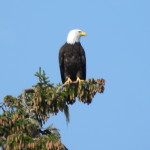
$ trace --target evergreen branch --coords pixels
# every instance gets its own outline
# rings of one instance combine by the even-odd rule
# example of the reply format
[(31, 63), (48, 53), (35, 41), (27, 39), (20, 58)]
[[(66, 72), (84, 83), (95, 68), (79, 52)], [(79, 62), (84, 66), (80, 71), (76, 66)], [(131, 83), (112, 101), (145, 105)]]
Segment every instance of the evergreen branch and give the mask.
[(53, 149), (67, 150), (67, 148), (61, 143), (60, 139), (60, 135), (58, 131), (55, 127), (51, 126), (42, 131), (43, 124), (48, 120), (51, 114), (56, 115), (59, 111), (63, 111), (66, 117), (66, 121), (69, 122), (69, 109), (68, 105), (75, 103), (76, 99), (84, 103), (91, 104), (92, 100), (96, 93), (103, 93), (104, 89), (105, 81), (104, 79), (96, 79), (98, 80), (91, 79), (84, 81), (80, 83), (76, 81), (69, 84), (65, 84), (59, 85), (55, 87), (50, 82), (46, 76), (45, 72), (43, 72), (40, 67), (39, 71), (34, 75), (38, 77), (39, 81), (33, 88), (24, 89), (21, 95), (17, 97), (18, 98), (9, 95), (4, 97), (4, 103), (0, 103), (0, 108), (2, 108), (3, 112), (0, 116), (0, 146), (4, 147), (7, 150), (14, 149), (25, 149), (23, 150), (32, 149), (42, 150), (46, 149), (55, 150)]

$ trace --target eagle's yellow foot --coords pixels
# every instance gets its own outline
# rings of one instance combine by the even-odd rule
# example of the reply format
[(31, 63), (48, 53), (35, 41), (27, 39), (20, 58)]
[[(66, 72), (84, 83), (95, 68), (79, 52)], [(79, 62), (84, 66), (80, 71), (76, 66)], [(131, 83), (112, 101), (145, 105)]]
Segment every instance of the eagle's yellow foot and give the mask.
[(63, 84), (70, 84), (72, 81), (69, 77), (66, 82)]
[(78, 76), (76, 81), (80, 83), (85, 81), (83, 80), (81, 80)]

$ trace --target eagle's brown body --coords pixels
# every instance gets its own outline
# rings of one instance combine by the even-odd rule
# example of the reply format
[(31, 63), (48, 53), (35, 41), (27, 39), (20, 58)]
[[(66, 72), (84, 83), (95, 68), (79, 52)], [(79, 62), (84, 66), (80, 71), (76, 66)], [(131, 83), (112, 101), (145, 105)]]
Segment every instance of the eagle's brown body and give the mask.
[(78, 76), (81, 80), (86, 80), (86, 58), (84, 50), (80, 43), (81, 42), (78, 42), (74, 44), (70, 44), (66, 43), (60, 48), (59, 55), (59, 63), (61, 75), (62, 82), (65, 83), (69, 77), (72, 81), (76, 81)]

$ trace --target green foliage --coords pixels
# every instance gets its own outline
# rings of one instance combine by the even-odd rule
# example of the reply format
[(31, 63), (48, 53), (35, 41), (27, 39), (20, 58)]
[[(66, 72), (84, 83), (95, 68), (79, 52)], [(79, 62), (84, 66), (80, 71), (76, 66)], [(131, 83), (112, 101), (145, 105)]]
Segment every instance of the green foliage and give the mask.
[(42, 130), (43, 125), (50, 117), (50, 115), (56, 115), (60, 111), (64, 112), (67, 122), (69, 122), (69, 109), (68, 105), (74, 103), (77, 99), (84, 103), (90, 104), (94, 96), (97, 92), (103, 93), (104, 89), (105, 79), (100, 79), (96, 80), (92, 79), (87, 80), (80, 83), (78, 82), (73, 82), (69, 84), (63, 85), (60, 84), (55, 87), (54, 84), (50, 83), (50, 82), (46, 76), (45, 72), (40, 69), (35, 75), (39, 81), (36, 85), (34, 85), (32, 89), (25, 89), (21, 95), (17, 97), (14, 97), (9, 95), (4, 97), (4, 102), (0, 106), (3, 112), (0, 115), (0, 146), (4, 147), (4, 149), (9, 150), (22, 150), (20, 149), (28, 150), (32, 149), (39, 150), (68, 150), (61, 142), (60, 135), (53, 133), (51, 127), (50, 129)]

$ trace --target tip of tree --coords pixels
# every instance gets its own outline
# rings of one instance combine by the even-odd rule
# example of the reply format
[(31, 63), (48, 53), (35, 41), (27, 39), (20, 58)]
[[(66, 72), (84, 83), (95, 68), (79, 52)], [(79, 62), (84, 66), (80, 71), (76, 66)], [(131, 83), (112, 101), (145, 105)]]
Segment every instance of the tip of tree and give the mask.
[[(39, 71), (34, 75), (38, 77), (39, 82), (31, 88), (23, 90), (21, 96), (15, 97), (8, 95), (4, 97), (4, 102), (0, 104), (0, 108), (4, 112), (0, 116), (0, 144), (4, 149), (8, 150), (13, 148), (14, 150), (26, 148), (27, 149), (48, 149), (52, 150), (55, 148), (62, 150), (67, 150), (67, 148), (62, 144), (60, 140), (60, 136), (55, 135), (57, 134), (52, 134), (52, 130), (42, 130), (43, 124), (49, 119), (51, 115), (57, 115), (58, 112), (61, 111), (65, 113), (67, 124), (69, 121), (69, 109), (68, 105), (73, 104), (78, 100), (84, 103), (89, 104), (91, 103), (96, 93), (104, 93), (105, 79), (98, 79), (96, 80), (92, 78), (79, 83), (75, 81), (69, 84), (60, 84), (56, 86), (50, 82), (46, 76), (45, 72), (43, 72), (40, 67)], [(42, 140), (44, 142), (38, 142)]]

